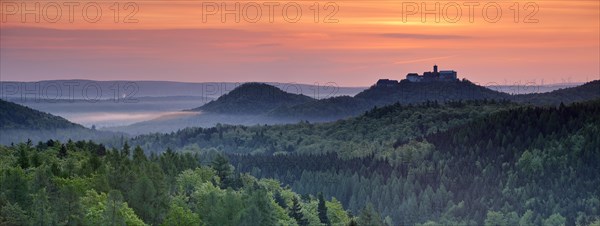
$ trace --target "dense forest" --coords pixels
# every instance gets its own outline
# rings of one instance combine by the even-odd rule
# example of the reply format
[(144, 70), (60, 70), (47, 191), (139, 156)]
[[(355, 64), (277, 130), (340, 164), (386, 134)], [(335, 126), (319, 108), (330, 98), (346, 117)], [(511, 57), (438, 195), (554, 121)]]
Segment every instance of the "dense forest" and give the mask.
[(386, 155), (394, 159), (395, 148), (394, 144), (406, 142), (413, 138), (454, 127), (476, 119), (492, 113), (520, 106), (506, 101), (484, 101), (461, 101), (442, 104), (435, 102), (427, 102), (415, 105), (406, 105), (396, 104), (380, 108), (373, 108), (359, 117), (351, 118), (329, 123), (313, 123), (305, 121), (296, 124), (252, 126), (242, 126), (220, 125), (209, 128), (188, 128), (168, 134), (153, 134), (137, 136), (131, 139), (132, 144), (139, 145), (146, 151), (161, 152), (169, 148), (194, 152), (213, 148), (219, 151), (240, 153), (267, 154), (293, 153), (314, 154), (336, 152), (345, 157), (365, 156), (375, 153), (382, 156)]
[[(367, 205), (381, 213), (381, 218), (394, 225), (424, 224), (429, 225), (516, 225), (587, 225), (598, 220), (600, 208), (598, 171), (600, 172), (600, 124), (600, 101), (550, 107), (520, 106), (505, 102), (485, 101), (453, 102), (442, 105), (434, 102), (413, 106), (394, 105), (374, 109), (359, 117), (327, 124), (302, 123), (297, 125), (244, 127), (223, 126), (207, 129), (189, 129), (166, 135), (153, 135), (138, 137), (133, 142), (163, 148), (167, 146), (180, 147), (183, 152), (211, 154), (225, 151), (240, 172), (249, 172), (258, 178), (274, 178), (288, 185), (295, 191), (302, 194), (315, 194), (322, 192), (327, 197), (334, 197), (352, 212), (357, 212)], [(191, 148), (180, 144), (193, 144)]]
[(587, 225), (599, 217), (600, 173), (600, 137), (596, 135), (600, 130), (600, 100), (592, 103), (577, 104), (555, 108), (521, 108), (502, 112), (438, 133), (431, 134), (399, 146), (398, 151), (405, 161), (399, 164), (371, 157), (343, 160), (334, 155), (243, 156), (235, 159), (239, 167), (261, 177), (274, 177), (290, 184), (298, 192), (324, 191), (326, 195), (334, 195), (351, 210), (357, 207), (357, 199), (371, 202), (385, 216), (391, 216), (395, 223), (406, 225), (421, 223), (452, 225), (457, 224), (485, 224), (496, 221), (499, 225)]
[(132, 150), (126, 143), (121, 149), (108, 149), (101, 144), (83, 141), (62, 143), (52, 140), (38, 144), (22, 143), (12, 146), (0, 146), (0, 225), (250, 225), (382, 225), (383, 221), (370, 205), (354, 216), (349, 214), (335, 198), (327, 199), (320, 193), (314, 195), (298, 195), (288, 187), (281, 187), (280, 182), (270, 179), (257, 179), (249, 174), (237, 172), (224, 155), (215, 155), (209, 160), (190, 154), (179, 154), (169, 151), (159, 155), (146, 156), (141, 148), (137, 147)]

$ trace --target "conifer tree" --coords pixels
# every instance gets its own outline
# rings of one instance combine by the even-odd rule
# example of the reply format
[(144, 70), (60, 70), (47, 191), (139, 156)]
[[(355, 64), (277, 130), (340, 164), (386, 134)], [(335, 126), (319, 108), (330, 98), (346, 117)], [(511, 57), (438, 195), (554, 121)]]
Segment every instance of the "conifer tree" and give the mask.
[(326, 225), (330, 225), (330, 222), (327, 215), (327, 209), (324, 198), (322, 193), (321, 191), (318, 195), (318, 215), (321, 222), (322, 223)]
[(221, 188), (226, 188), (230, 186), (229, 182), (230, 178), (231, 175), (233, 171), (232, 167), (229, 163), (229, 160), (222, 155), (220, 154), (215, 157), (211, 164), (211, 167), (215, 170), (217, 175), (221, 180)]
[(290, 214), (289, 212), (290, 217), (294, 218), (300, 226), (305, 226), (309, 224), (308, 220), (305, 218), (302, 212), (302, 208), (298, 199), (295, 195), (292, 199), (292, 203), (293, 202), (291, 209), (290, 207)]

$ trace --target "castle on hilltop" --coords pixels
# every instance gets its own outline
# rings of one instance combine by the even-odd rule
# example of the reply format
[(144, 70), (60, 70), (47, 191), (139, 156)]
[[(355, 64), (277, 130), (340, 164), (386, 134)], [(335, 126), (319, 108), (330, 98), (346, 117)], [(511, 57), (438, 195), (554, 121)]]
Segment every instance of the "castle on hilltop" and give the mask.
[[(428, 72), (424, 72), (422, 76), (416, 73), (410, 73), (406, 75), (406, 80), (410, 82), (447, 82), (458, 81), (457, 72), (453, 70), (438, 71), (438, 65), (433, 65), (433, 71)], [(383, 79), (379, 79), (375, 86), (382, 87), (395, 87), (400, 84), (397, 80)]]
[(443, 81), (457, 81), (457, 72), (453, 70), (448, 70), (438, 71), (438, 66), (434, 64), (433, 68), (433, 72), (424, 72), (422, 76), (416, 73), (411, 73), (407, 74), (406, 79), (411, 82), (422, 82)]

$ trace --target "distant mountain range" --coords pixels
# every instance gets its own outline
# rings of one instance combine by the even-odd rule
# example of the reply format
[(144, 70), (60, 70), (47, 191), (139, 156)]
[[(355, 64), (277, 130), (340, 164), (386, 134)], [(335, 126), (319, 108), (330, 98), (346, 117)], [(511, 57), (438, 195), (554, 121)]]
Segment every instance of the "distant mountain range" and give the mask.
[[(5, 100), (20, 99), (24, 98), (31, 99), (35, 98), (40, 99), (109, 99), (113, 100), (117, 98), (124, 100), (128, 100), (147, 97), (161, 97), (190, 96), (198, 98), (205, 98), (206, 102), (217, 98), (232, 91), (245, 83), (221, 82), (204, 82), (200, 83), (182, 82), (160, 81), (106, 81), (84, 80), (46, 80), (44, 81), (32, 82), (0, 81), (0, 97)], [(267, 82), (264, 84), (269, 84), (289, 93), (305, 95), (315, 99), (320, 99), (344, 95), (355, 95), (367, 87), (343, 87), (331, 82), (322, 84), (317, 83), (313, 84), (281, 83)]]
[(109, 128), (109, 130), (121, 131), (133, 134), (141, 134), (149, 132), (169, 132), (191, 126), (211, 127), (218, 123), (247, 125), (293, 123), (306, 120), (313, 122), (319, 122), (332, 121), (358, 115), (375, 107), (380, 107), (396, 103), (405, 104), (413, 104), (431, 101), (441, 102), (465, 100), (506, 100), (524, 104), (543, 105), (555, 105), (600, 98), (600, 81), (593, 81), (580, 86), (552, 91), (547, 93), (537, 93), (518, 95), (512, 95), (476, 85), (469, 81), (413, 83), (405, 80), (393, 83), (380, 80), (381, 81), (354, 96), (340, 96), (321, 99), (316, 99), (305, 96), (285, 92), (278, 88), (267, 84), (251, 83), (240, 86), (229, 93), (207, 104), (191, 110), (199, 112), (199, 114), (166, 119), (163, 118), (134, 124), (129, 126)]
[[(123, 99), (154, 97), (197, 97), (207, 98), (203, 101), (208, 102), (230, 92), (245, 83), (223, 82), (202, 82), (198, 83), (188, 82), (156, 81), (103, 81), (75, 79), (71, 80), (47, 80), (34, 82), (0, 81), (0, 99), (22, 102), (16, 99), (28, 98), (49, 99), (113, 99), (117, 97)], [(305, 95), (315, 99), (324, 99), (339, 96), (354, 96), (370, 87), (348, 87), (340, 86), (332, 82), (321, 84), (306, 84), (266, 82), (265, 84), (271, 85), (289, 93)], [(493, 90), (510, 94), (518, 94), (541, 93), (582, 85), (584, 83), (564, 83), (540, 85), (527, 83), (522, 85), (507, 85), (489, 84), (483, 86)], [(101, 90), (101, 93), (96, 93), (96, 90)]]
[[(300, 121), (322, 122), (333, 121), (358, 115), (375, 107), (380, 107), (396, 103), (405, 105), (431, 101), (442, 102), (464, 100), (509, 100), (517, 103), (537, 105), (555, 105), (590, 100), (600, 98), (600, 81), (589, 82), (579, 86), (555, 90), (551, 92), (514, 95), (496, 91), (470, 82), (466, 80), (451, 82), (431, 82), (415, 83), (404, 80), (395, 83), (388, 80), (381, 80), (374, 85), (353, 96), (346, 95), (329, 97), (320, 99), (296, 93), (288, 92), (276, 86), (263, 83), (248, 83), (237, 86), (229, 92), (201, 106), (187, 110), (179, 114), (162, 114), (154, 120), (144, 121), (125, 126), (105, 128), (106, 130), (124, 132), (131, 134), (142, 134), (150, 132), (169, 132), (192, 126), (211, 127), (219, 123), (244, 125), (296, 123)], [(1, 129), (8, 130), (86, 129), (81, 126), (70, 122), (65, 119), (2, 100)], [(152, 87), (147, 84), (165, 84), (161, 82), (144, 82), (144, 87)], [(160, 96), (143, 98), (165, 98)], [(133, 104), (129, 106), (134, 108), (138, 106)], [(111, 107), (124, 108), (117, 105)], [(105, 85), (110, 82), (101, 82)], [(171, 87), (180, 85), (176, 83)]]

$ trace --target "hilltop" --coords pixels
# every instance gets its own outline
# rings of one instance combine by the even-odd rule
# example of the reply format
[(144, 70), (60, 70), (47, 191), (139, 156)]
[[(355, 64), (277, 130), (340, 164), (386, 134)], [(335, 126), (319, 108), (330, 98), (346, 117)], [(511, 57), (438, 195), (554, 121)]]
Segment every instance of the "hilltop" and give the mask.
[(584, 84), (579, 86), (555, 90), (555, 91), (544, 93), (535, 93), (529, 94), (515, 95), (513, 98), (516, 102), (533, 104), (536, 105), (557, 105), (561, 103), (567, 104), (571, 103), (576, 102), (586, 101), (595, 99), (600, 98), (600, 80), (596, 80)]
[(278, 109), (271, 113), (272, 116), (310, 120), (321, 119), (338, 119), (357, 115), (376, 106), (380, 107), (396, 103), (405, 104), (416, 104), (431, 101), (442, 103), (446, 102), (472, 100), (507, 100), (519, 103), (537, 105), (537, 106), (567, 104), (575, 102), (594, 100), (600, 98), (600, 80), (593, 81), (579, 86), (555, 90), (550, 92), (512, 95), (475, 84), (465, 79), (461, 80), (422, 82), (412, 82), (408, 80), (397, 81), (385, 79), (381, 79), (376, 84), (352, 97), (336, 97), (308, 102), (295, 106)]
[(71, 122), (64, 118), (40, 111), (21, 105), (6, 101), (0, 99), (0, 144), (6, 144), (22, 142), (30, 140), (33, 142), (46, 141), (49, 139), (55, 139), (64, 141), (72, 139), (85, 140), (93, 139), (100, 140), (107, 140), (116, 137), (123, 137), (125, 134), (103, 131), (98, 131), (90, 129), (78, 124)]
[(6, 101), (0, 99), (0, 129), (4, 130), (13, 129), (29, 129), (33, 130), (52, 129), (64, 129), (85, 128), (82, 126), (71, 122), (61, 117), (52, 115), (47, 113), (35, 110), (21, 105)]
[(314, 99), (304, 95), (288, 93), (274, 86), (262, 83), (244, 83), (230, 92), (220, 97), (216, 100), (210, 102), (198, 108), (192, 109), (192, 111), (200, 111), (214, 113), (237, 114), (260, 114), (268, 112), (279, 107), (291, 106), (300, 104), (314, 100)]
[(377, 105), (385, 105), (397, 102), (404, 104), (417, 103), (428, 101), (435, 101), (442, 102), (462, 100), (503, 99), (509, 99), (510, 95), (492, 90), (482, 86), (477, 85), (465, 79), (461, 81), (439, 82), (411, 82), (407, 80), (403, 80), (395, 84), (380, 81), (376, 84), (368, 89), (356, 95), (355, 98), (369, 101)]
[(319, 121), (325, 119), (334, 120), (358, 115), (376, 106), (381, 107), (395, 103), (404, 104), (416, 104), (431, 101), (436, 101), (442, 103), (451, 101), (468, 100), (507, 100), (511, 98), (508, 94), (495, 91), (488, 88), (476, 85), (466, 80), (460, 81), (428, 82), (411, 82), (407, 80), (397, 81), (381, 79), (376, 84), (352, 97), (347, 96), (341, 97), (335, 97), (307, 102), (299, 105), (277, 109), (269, 115), (276, 117), (286, 117), (307, 120), (315, 120)]

